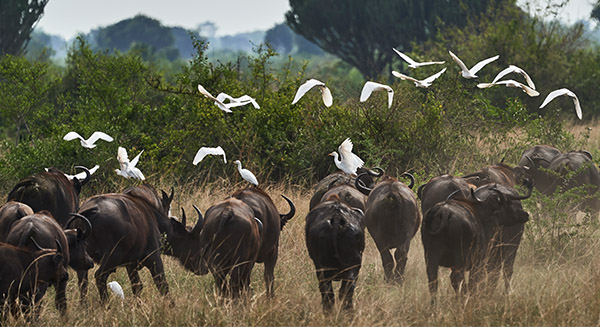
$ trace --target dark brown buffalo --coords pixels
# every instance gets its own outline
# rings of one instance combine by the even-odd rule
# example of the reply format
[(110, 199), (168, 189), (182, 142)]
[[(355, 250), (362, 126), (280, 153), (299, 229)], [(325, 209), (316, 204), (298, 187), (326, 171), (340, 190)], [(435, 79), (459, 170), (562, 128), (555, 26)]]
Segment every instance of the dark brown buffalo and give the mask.
[[(426, 267), (432, 301), (435, 301), (438, 285), (437, 277), (439, 266), (451, 268), (451, 283), (454, 289), (458, 292), (470, 290), (475, 291), (485, 272), (485, 266), (489, 250), (490, 240), (497, 225), (509, 226), (524, 223), (528, 220), (528, 213), (523, 210), (520, 200), (528, 198), (531, 194), (531, 188), (526, 196), (515, 195), (514, 190), (505, 186), (493, 184), (487, 184), (471, 192), (469, 199), (462, 198), (450, 199), (438, 203), (428, 210), (423, 220), (421, 231), (422, 240), (425, 254)], [(465, 271), (470, 271), (467, 288), (463, 285)], [(458, 189), (455, 194), (462, 193)]]
[(79, 205), (79, 194), (82, 187), (89, 181), (90, 175), (86, 167), (78, 167), (86, 171), (86, 178), (80, 182), (77, 178), (69, 180), (62, 171), (55, 168), (48, 169), (48, 171), (35, 174), (24, 179), (18, 182), (9, 193), (8, 197), (8, 201), (16, 201), (24, 203), (28, 205), (36, 212), (43, 210), (48, 210), (61, 226), (65, 226), (67, 222), (70, 218), (70, 214), (77, 212)]
[(335, 194), (321, 203), (307, 214), (305, 227), (306, 243), (310, 258), (314, 263), (319, 284), (319, 288), (322, 298), (323, 311), (328, 312), (333, 306), (335, 302), (332, 281), (341, 281), (339, 296), (345, 309), (353, 309), (352, 299), (362, 261), (362, 255), (365, 245), (363, 213), (360, 209), (352, 208), (339, 199)]
[(26, 204), (14, 201), (9, 201), (0, 208), (0, 242), (5, 242), (6, 238), (11, 227), (14, 222), (23, 217), (30, 215), (34, 213), (32, 209)]
[(522, 155), (518, 165), (522, 167), (529, 167), (529, 174), (533, 180), (535, 188), (543, 194), (550, 195), (549, 190), (554, 180), (553, 176), (547, 173), (546, 170), (549, 166), (551, 161), (556, 157), (561, 154), (561, 151), (551, 146), (545, 145), (537, 145), (525, 150)]
[[(254, 215), (254, 211), (247, 204), (235, 198), (229, 198), (210, 207), (205, 213), (204, 223), (200, 232), (200, 247), (198, 251), (200, 265), (199, 274), (205, 274), (211, 272), (215, 280), (217, 289), (221, 295), (237, 297), (244, 292), (249, 290), (251, 272), (258, 256), (261, 238), (260, 234), (263, 230), (262, 223)], [(229, 281), (226, 280), (229, 274)]]
[(256, 187), (252, 187), (236, 191), (231, 197), (236, 198), (245, 203), (252, 208), (254, 212), (254, 216), (260, 220), (263, 226), (263, 230), (261, 234), (261, 244), (256, 262), (259, 263), (264, 263), (264, 277), (266, 285), (266, 292), (269, 297), (274, 296), (274, 270), (278, 257), (278, 249), (280, 234), (281, 230), (287, 221), (293, 217), (295, 213), (295, 207), (291, 200), (284, 196), (290, 207), (290, 211), (286, 214), (280, 214), (272, 200), (265, 192)]
[(417, 195), (421, 201), (421, 211), (425, 217), (426, 212), (436, 204), (445, 201), (449, 195), (458, 190), (460, 190), (464, 198), (468, 197), (471, 189), (476, 187), (474, 185), (469, 183), (464, 179), (445, 174), (431, 178), (427, 183), (420, 186), (417, 191)]
[(356, 187), (349, 185), (343, 184), (345, 185), (339, 185), (332, 188), (323, 195), (321, 202), (323, 202), (334, 194), (336, 194), (341, 200), (345, 202), (351, 207), (359, 208), (364, 211), (366, 208), (367, 196), (359, 191)]
[[(381, 255), (386, 281), (402, 282), (411, 241), (420, 226), (421, 218), (415, 194), (407, 185), (390, 176), (384, 176), (372, 190), (365, 188), (361, 182), (363, 175), (358, 175), (356, 185), (360, 191), (368, 195), (366, 210), (364, 220), (368, 230), (372, 237)], [(394, 256), (390, 253), (390, 249), (395, 249)], [(415, 183), (411, 174), (411, 186)]]
[[(90, 198), (82, 204), (79, 213), (90, 220), (92, 227), (92, 233), (88, 240), (88, 254), (100, 265), (95, 274), (96, 283), (102, 302), (106, 301), (108, 296), (106, 283), (108, 276), (122, 266), (126, 267), (132, 286), (133, 294), (139, 294), (142, 288), (138, 272), (143, 267), (148, 268), (159, 291), (165, 296), (168, 292), (168, 286), (164, 273), (163, 263), (160, 255), (161, 245), (164, 245), (166, 254), (176, 256), (183, 263), (186, 268), (197, 270), (197, 265), (190, 261), (192, 251), (199, 248), (197, 228), (190, 230), (185, 227), (185, 222), (179, 222), (168, 217), (168, 213), (173, 196), (173, 191), (169, 197), (163, 190), (160, 198), (152, 186), (146, 184), (129, 190), (127, 194), (107, 194), (95, 196)], [(78, 276), (81, 280), (80, 286), (83, 298), (87, 292), (87, 272)], [(166, 245), (161, 243), (161, 234), (165, 236)]]
[[(311, 210), (323, 200), (324, 194), (332, 188), (341, 185), (351, 185), (353, 188), (355, 184), (355, 177), (342, 171), (338, 171), (325, 177), (318, 182), (314, 189), (315, 190), (309, 204), (309, 210)], [(372, 170), (361, 167), (357, 169), (357, 174), (368, 173), (368, 176), (363, 177), (363, 181), (367, 187), (371, 188), (374, 186), (374, 182), (371, 176), (381, 176), (383, 172), (382, 168), (377, 167)]]
[(582, 187), (585, 198), (581, 205), (575, 207), (582, 209), (588, 208), (596, 212), (600, 211), (600, 200), (598, 196), (598, 192), (600, 185), (600, 176), (597, 168), (593, 162), (591, 154), (586, 151), (571, 151), (557, 156), (552, 160), (548, 168), (553, 176), (554, 180), (548, 189), (548, 194), (554, 194), (558, 189), (562, 192), (576, 188)]
[(478, 187), (486, 184), (497, 183), (513, 187), (518, 184), (527, 184), (531, 183), (531, 177), (529, 177), (529, 166), (521, 166), (511, 167), (508, 165), (503, 163), (499, 163), (481, 169), (480, 171), (460, 177), (469, 183)]
[[(36, 288), (44, 284), (55, 284), (63, 280), (66, 273), (66, 268), (65, 259), (58, 245), (59, 250), (54, 249), (45, 249), (39, 248), (33, 251), (27, 249), (19, 248), (9, 244), (4, 243), (0, 243), (0, 280), (0, 325), (5, 318), (4, 310), (6, 305), (15, 316), (18, 312), (18, 307), (15, 302), (19, 297), (22, 302), (30, 302)], [(34, 244), (36, 240), (31, 240)]]

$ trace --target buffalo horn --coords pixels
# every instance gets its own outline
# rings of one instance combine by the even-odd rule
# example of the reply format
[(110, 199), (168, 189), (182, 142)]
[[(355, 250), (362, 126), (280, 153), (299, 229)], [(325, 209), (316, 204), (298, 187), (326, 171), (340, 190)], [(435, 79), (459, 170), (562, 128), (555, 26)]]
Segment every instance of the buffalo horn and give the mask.
[(366, 195), (369, 195), (371, 191), (371, 189), (367, 187), (365, 183), (361, 180), (362, 177), (367, 175), (367, 173), (360, 173), (355, 180), (355, 187), (362, 193)]
[(61, 243), (56, 239), (55, 238), (55, 242), (57, 246), (57, 252), (58, 254), (62, 254), (63, 253), (63, 249)]
[(511, 200), (523, 200), (529, 198), (532, 194), (533, 187), (533, 183), (529, 183), (527, 186), (528, 191), (527, 192), (525, 195), (507, 195), (507, 198)]
[(405, 172), (400, 176), (402, 177), (406, 176), (407, 177), (410, 179), (410, 184), (409, 182), (408, 188), (412, 189), (415, 183), (415, 179), (413, 175), (407, 172)]
[(254, 217), (254, 219), (256, 222), (258, 227), (259, 233), (260, 234), (262, 234), (263, 228), (263, 224), (260, 219), (259, 219), (256, 217)]
[(78, 169), (80, 169), (84, 171), (86, 173), (86, 177), (81, 181), (80, 180), (81, 186), (83, 186), (89, 182), (91, 175), (89, 169), (83, 166), (76, 166), (73, 168)]
[(380, 167), (375, 167), (370, 170), (368, 168), (367, 171), (371, 176), (379, 177), (383, 175), (384, 174), (384, 170)]
[(196, 211), (198, 215), (198, 219), (196, 224), (192, 230), (192, 234), (198, 236), (199, 236), (201, 230), (203, 226), (203, 222), (204, 220), (201, 212), (199, 208), (195, 205), (193, 205), (193, 207)]
[(34, 245), (38, 250), (43, 250), (43, 249), (37, 242), (32, 235), (31, 237), (30, 235), (30, 239)]
[(181, 209), (182, 213), (181, 223), (185, 228), (186, 224), (186, 216), (183, 206)]
[(282, 230), (285, 224), (286, 224), (288, 220), (294, 217), (296, 209), (294, 204), (289, 198), (282, 194), (281, 196), (287, 201), (290, 207), (290, 211), (286, 214), (280, 214), (281, 225), (280, 227)]
[(76, 213), (71, 213), (72, 218), (66, 223), (65, 228), (69, 229), (72, 223), (77, 220), (81, 220), (84, 223), (86, 227), (82, 230), (80, 229), (76, 229), (78, 230), (78, 234), (79, 234), (81, 230), (81, 234), (80, 239), (83, 240), (87, 239), (91, 234), (92, 228), (91, 222), (84, 216), (80, 214)]
[(456, 190), (447, 196), (446, 201), (451, 200), (453, 197), (455, 195), (462, 190), (459, 189), (457, 190)]

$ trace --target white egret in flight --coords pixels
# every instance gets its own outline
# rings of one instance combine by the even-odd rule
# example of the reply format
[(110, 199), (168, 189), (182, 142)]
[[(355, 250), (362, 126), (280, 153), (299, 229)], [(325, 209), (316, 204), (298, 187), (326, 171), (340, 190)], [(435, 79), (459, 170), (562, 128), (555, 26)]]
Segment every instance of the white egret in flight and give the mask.
[(540, 93), (534, 89), (528, 86), (516, 81), (512, 80), (502, 80), (504, 81), (500, 81), (489, 83), (480, 83), (476, 86), (481, 89), (485, 88), (488, 88), (497, 85), (505, 85), (506, 87), (510, 87), (519, 88), (523, 90), (523, 92), (527, 93), (530, 97), (534, 97), (539, 96)]
[(197, 152), (193, 160), (193, 165), (197, 165), (199, 162), (203, 160), (206, 155), (219, 155), (223, 156), (224, 163), (227, 163), (226, 156), (226, 155), (223, 149), (219, 146), (215, 147), (201, 147)]
[(338, 169), (342, 170), (346, 173), (355, 175), (358, 168), (362, 167), (364, 163), (362, 159), (352, 152), (353, 144), (349, 138), (345, 139), (338, 148), (338, 152), (332, 152), (328, 154), (334, 157), (334, 162)]
[(117, 158), (119, 162), (120, 169), (115, 169), (118, 175), (128, 178), (134, 178), (142, 180), (146, 180), (142, 172), (136, 166), (142, 153), (145, 151), (143, 150), (130, 162), (128, 158), (127, 151), (122, 147), (118, 147), (118, 153)]
[(428, 88), (432, 83), (435, 79), (439, 78), (446, 70), (444, 67), (441, 71), (422, 80), (418, 80), (414, 78), (400, 73), (396, 71), (392, 71), (392, 75), (403, 80), (408, 80), (414, 82), (414, 84), (418, 87), (424, 88)]
[(237, 164), (238, 170), (238, 171), (243, 179), (252, 184), (258, 186), (258, 182), (255, 176), (252, 172), (247, 169), (243, 169), (242, 166), (241, 162), (239, 160), (235, 160), (234, 163)]
[(498, 81), (503, 77), (508, 74), (513, 73), (517, 73), (523, 76), (526, 80), (527, 84), (530, 88), (535, 90), (536, 88), (534, 83), (529, 75), (522, 69), (514, 65), (509, 65), (509, 67), (508, 67), (497, 74), (492, 83), (496, 83)]
[(575, 93), (565, 88), (563, 88), (550, 92), (543, 102), (540, 108), (544, 107), (555, 98), (561, 96), (566, 95), (572, 98), (574, 103), (577, 116), (581, 121), (582, 117), (582, 111), (579, 100)]
[(79, 139), (82, 147), (90, 149), (96, 147), (95, 142), (100, 139), (108, 142), (112, 142), (113, 138), (105, 133), (97, 131), (92, 134), (88, 139), (84, 139), (82, 136), (77, 133), (72, 131), (67, 133), (63, 138), (63, 140), (70, 141), (75, 139)]
[(388, 97), (388, 108), (390, 108), (392, 104), (394, 92), (392, 88), (390, 86), (370, 81), (368, 81), (364, 84), (360, 97), (360, 102), (364, 102), (369, 98), (373, 91), (387, 91)]
[[(233, 97), (227, 94), (222, 92), (217, 95), (216, 99), (222, 103), (226, 108), (230, 109), (234, 107), (243, 106), (248, 104), (252, 104), (255, 109), (260, 109), (260, 107), (254, 98), (253, 98), (248, 95), (244, 95), (240, 97), (236, 98)], [(227, 100), (230, 102), (226, 103), (225, 104), (225, 100)]]
[(445, 62), (446, 61), (441, 61), (421, 62), (417, 62), (405, 54), (401, 52), (394, 48), (393, 49), (401, 58), (407, 62), (409, 67), (414, 68), (418, 68), (422, 66), (437, 64), (444, 64)]
[(292, 102), (293, 105), (312, 88), (317, 85), (321, 91), (324, 104), (328, 107), (332, 106), (332, 101), (333, 101), (331, 92), (329, 88), (322, 82), (318, 80), (314, 79), (310, 79), (299, 87), (295, 96)]
[(494, 56), (481, 61), (476, 64), (469, 70), (464, 63), (453, 53), (450, 50), (449, 53), (452, 58), (458, 65), (461, 69), (462, 77), (469, 79), (473, 79), (479, 77), (475, 74), (479, 71), (486, 65), (498, 59), (499, 55)]
[(220, 100), (216, 98), (202, 86), (203, 85), (198, 84), (198, 89), (201, 94), (210, 99), (213, 100), (219, 109), (227, 113), (231, 113), (232, 111)]

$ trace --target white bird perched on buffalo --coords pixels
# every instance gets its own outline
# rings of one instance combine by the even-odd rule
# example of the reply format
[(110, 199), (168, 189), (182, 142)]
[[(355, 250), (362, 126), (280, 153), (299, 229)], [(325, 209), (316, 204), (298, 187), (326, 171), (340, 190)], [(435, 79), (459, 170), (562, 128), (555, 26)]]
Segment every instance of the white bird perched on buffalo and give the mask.
[(334, 162), (337, 168), (347, 173), (352, 175), (356, 175), (357, 169), (363, 166), (364, 162), (362, 159), (352, 152), (353, 144), (350, 138), (345, 139), (338, 148), (338, 152), (332, 152), (327, 155), (334, 156)]
[(206, 155), (219, 155), (223, 156), (224, 163), (227, 163), (226, 156), (226, 155), (223, 149), (219, 146), (215, 147), (201, 147), (197, 152), (193, 160), (193, 165), (197, 165), (199, 162), (203, 160)]
[(414, 82), (415, 86), (423, 88), (427, 88), (432, 85), (433, 81), (440, 77), (446, 70), (444, 67), (441, 71), (422, 80), (418, 80), (414, 78), (400, 73), (396, 71), (392, 71), (392, 75), (403, 80), (408, 80)]
[(321, 91), (324, 104), (328, 107), (332, 106), (332, 101), (333, 101), (331, 92), (329, 88), (322, 82), (318, 80), (314, 79), (310, 79), (299, 87), (295, 96), (292, 102), (293, 105), (312, 88), (317, 85)]
[(118, 175), (128, 178), (133, 178), (141, 180), (145, 180), (143, 173), (136, 166), (139, 160), (141, 155), (144, 151), (143, 149), (133, 160), (129, 161), (128, 157), (127, 152), (124, 147), (118, 147), (118, 153), (117, 158), (119, 162), (120, 169), (115, 169)]
[(198, 84), (198, 88), (199, 92), (207, 98), (208, 98), (214, 101), (215, 105), (217, 105), (218, 108), (227, 113), (231, 113), (232, 111), (220, 100), (216, 98), (202, 86), (203, 85)]
[(574, 103), (577, 116), (581, 121), (582, 117), (582, 111), (580, 103), (576, 94), (569, 90), (570, 89), (563, 88), (550, 92), (543, 102), (540, 108), (544, 108), (547, 104), (557, 97), (561, 96), (566, 95), (572, 98)]
[(444, 64), (445, 62), (446, 61), (441, 61), (421, 62), (417, 62), (405, 54), (401, 52), (394, 48), (392, 48), (401, 58), (407, 62), (409, 67), (414, 68), (418, 68), (422, 66), (437, 64)]
[(107, 284), (112, 293), (119, 297), (119, 298), (123, 300), (124, 298), (124, 294), (123, 290), (121, 286), (118, 282), (114, 281), (112, 281)]
[(499, 58), (499, 55), (485, 59), (481, 61), (476, 64), (470, 69), (468, 69), (461, 59), (460, 59), (453, 53), (450, 50), (449, 53), (452, 58), (458, 65), (461, 69), (461, 73), (463, 78), (469, 79), (473, 79), (479, 77), (475, 74), (480, 71), (483, 67)]
[(235, 160), (234, 162), (236, 165), (237, 163), (238, 171), (243, 179), (252, 184), (256, 186), (259, 184), (255, 176), (252, 172), (247, 169), (243, 169), (240, 160)]
[[(222, 103), (226, 108), (230, 109), (234, 107), (243, 106), (248, 104), (252, 104), (255, 109), (260, 109), (260, 107), (254, 98), (253, 98), (248, 95), (244, 95), (240, 97), (236, 98), (222, 92), (217, 95), (216, 99)], [(229, 101), (228, 103), (225, 103), (225, 99)]]
[(489, 83), (480, 83), (476, 86), (481, 89), (485, 88), (488, 88), (497, 85), (504, 85), (507, 87), (519, 88), (521, 89), (531, 97), (535, 97), (539, 96), (540, 93), (534, 89), (528, 86), (516, 81), (512, 80), (502, 80), (504, 81), (500, 81)]
[(495, 78), (493, 79), (492, 83), (496, 83), (498, 81), (503, 77), (508, 74), (513, 73), (517, 73), (521, 75), (525, 78), (527, 84), (530, 88), (535, 90), (536, 88), (534, 83), (530, 76), (522, 69), (514, 65), (509, 65), (509, 67), (508, 67), (497, 74)]
[(77, 133), (72, 131), (67, 133), (63, 138), (63, 140), (70, 141), (75, 139), (79, 139), (82, 147), (90, 149), (95, 148), (96, 146), (95, 142), (99, 140), (103, 140), (108, 142), (112, 142), (113, 138), (107, 134), (99, 131), (94, 132), (88, 139), (84, 139), (82, 136)]
[(392, 88), (390, 86), (370, 81), (368, 81), (364, 84), (360, 97), (360, 102), (364, 102), (369, 98), (373, 91), (387, 91), (388, 95), (388, 108), (390, 108), (392, 104), (394, 92)]

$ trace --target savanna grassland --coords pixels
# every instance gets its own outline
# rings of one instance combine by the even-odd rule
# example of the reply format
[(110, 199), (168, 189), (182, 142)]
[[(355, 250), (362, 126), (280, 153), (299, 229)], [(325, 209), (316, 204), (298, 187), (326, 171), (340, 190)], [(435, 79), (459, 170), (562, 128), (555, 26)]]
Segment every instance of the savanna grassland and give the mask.
[[(212, 275), (197, 276), (187, 271), (174, 259), (163, 256), (171, 294), (167, 299), (159, 295), (147, 270), (141, 272), (144, 288), (139, 298), (133, 297), (125, 269), (120, 269), (108, 279), (117, 280), (125, 289), (125, 302), (111, 295), (108, 305), (102, 308), (92, 277), (87, 305), (80, 305), (73, 270), (68, 290), (69, 308), (67, 317), (61, 319), (53, 304), (53, 291), (49, 292), (44, 299), (40, 318), (34, 325), (55, 326), (60, 323), (72, 326), (174, 326), (195, 325), (218, 326), (321, 326), (328, 325), (351, 326), (456, 326), (460, 325), (479, 326), (590, 326), (598, 324), (600, 317), (600, 258), (596, 255), (600, 249), (600, 225), (597, 218), (581, 212), (577, 214), (564, 212), (566, 198), (560, 196), (550, 199), (535, 192), (533, 197), (523, 202), (531, 216), (519, 250), (510, 292), (505, 293), (501, 284), (495, 290), (458, 300), (449, 284), (449, 269), (441, 268), (439, 301), (436, 307), (431, 306), (427, 285), (422, 244), (418, 232), (412, 242), (403, 285), (385, 283), (378, 251), (368, 233), (366, 246), (354, 300), (355, 309), (352, 314), (345, 313), (337, 304), (332, 314), (323, 315), (313, 264), (307, 253), (304, 237), (304, 221), (312, 189), (304, 186), (278, 184), (263, 186), (283, 213), (288, 207), (279, 194), (287, 194), (297, 205), (297, 214), (285, 227), (281, 236), (279, 260), (275, 270), (276, 295), (274, 299), (266, 298), (262, 264), (256, 265), (252, 273), (251, 294), (245, 301), (228, 301), (216, 296)], [(173, 215), (183, 207), (189, 210), (194, 203), (203, 211), (243, 185), (223, 180), (199, 186), (176, 186)], [(571, 126), (567, 128), (574, 135), (585, 129), (590, 136), (580, 143), (585, 147), (597, 147), (599, 125), (591, 126)], [(23, 325), (24, 321), (11, 318), (7, 325)], [(165, 183), (161, 187), (166, 189), (169, 185)]]

